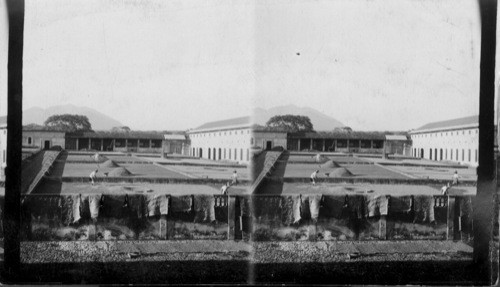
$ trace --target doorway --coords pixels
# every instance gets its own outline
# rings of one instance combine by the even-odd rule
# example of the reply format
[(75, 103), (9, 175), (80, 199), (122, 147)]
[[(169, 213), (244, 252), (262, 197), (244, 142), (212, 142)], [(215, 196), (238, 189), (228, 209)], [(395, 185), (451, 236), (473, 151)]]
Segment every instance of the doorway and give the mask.
[(266, 150), (271, 150), (272, 148), (272, 141), (266, 141)]

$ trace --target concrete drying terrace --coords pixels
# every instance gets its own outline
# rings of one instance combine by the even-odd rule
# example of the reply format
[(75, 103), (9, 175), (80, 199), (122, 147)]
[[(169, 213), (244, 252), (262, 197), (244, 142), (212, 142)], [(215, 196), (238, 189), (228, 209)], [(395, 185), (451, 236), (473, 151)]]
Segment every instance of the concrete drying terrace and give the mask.
[[(351, 178), (390, 179), (426, 179), (447, 180), (451, 181), (453, 173), (457, 171), (463, 181), (467, 181), (472, 182), (477, 180), (476, 169), (472, 167), (462, 166), (456, 163), (443, 161), (438, 162), (422, 159), (384, 159), (380, 157), (360, 157), (335, 154), (325, 154), (324, 156), (350, 171), (352, 174)], [(320, 170), (319, 177), (328, 177), (325, 173), (331, 173), (335, 168), (322, 168), (320, 163), (316, 163), (315, 154), (311, 153), (309, 154), (294, 154), (290, 155), (285, 166), (284, 178), (307, 178), (316, 169)]]
[[(347, 164), (339, 164), (343, 167), (349, 170), (353, 174), (352, 178), (388, 178), (405, 179), (409, 177), (380, 166), (365, 164), (367, 165)], [(312, 164), (300, 163), (296, 164), (292, 163), (288, 163), (285, 168), (284, 178), (308, 178), (311, 174), (313, 172), (319, 168), (320, 172), (318, 176), (319, 178), (326, 177), (325, 173), (331, 173), (335, 168), (320, 168), (319, 164)]]
[[(59, 158), (54, 164), (50, 178), (81, 177), (88, 178), (89, 174), (95, 169), (99, 169), (97, 177), (105, 177), (105, 173), (109, 173), (114, 169), (118, 167), (126, 168), (131, 174), (126, 177), (132, 178), (169, 178), (176, 179), (205, 178), (225, 180), (231, 180), (231, 176), (234, 170), (236, 170), (240, 180), (249, 180), (249, 173), (246, 167), (232, 163), (224, 163), (198, 159), (194, 158), (182, 158), (173, 160), (156, 157), (146, 156), (148, 157), (130, 156), (119, 153), (106, 153), (102, 154), (102, 158), (99, 162), (95, 162), (91, 153), (85, 154), (78, 153), (76, 154), (69, 153), (66, 158)], [(117, 167), (106, 167), (105, 163), (108, 159), (114, 161)]]
[[(366, 183), (360, 184), (343, 184), (317, 183), (314, 187), (309, 183), (284, 183), (283, 185), (282, 194), (307, 194), (311, 193), (332, 194), (346, 194), (348, 195), (363, 194), (367, 191), (374, 191), (366, 194), (382, 194), (395, 196), (414, 195), (441, 195), (440, 190), (441, 186), (415, 185), (406, 185), (370, 184)], [(470, 186), (460, 186), (458, 187), (452, 187), (450, 191), (449, 190), (450, 195), (476, 195), (476, 187)]]
[[(88, 183), (59, 182), (43, 181), (35, 191), (35, 194), (95, 194), (123, 194), (144, 193), (151, 192), (163, 194), (181, 195), (190, 194), (220, 194), (220, 186), (213, 184), (165, 184), (143, 183), (114, 183), (98, 182), (93, 186)], [(242, 185), (243, 186), (233, 186), (228, 189), (229, 194), (242, 194), (246, 193), (246, 187)]]

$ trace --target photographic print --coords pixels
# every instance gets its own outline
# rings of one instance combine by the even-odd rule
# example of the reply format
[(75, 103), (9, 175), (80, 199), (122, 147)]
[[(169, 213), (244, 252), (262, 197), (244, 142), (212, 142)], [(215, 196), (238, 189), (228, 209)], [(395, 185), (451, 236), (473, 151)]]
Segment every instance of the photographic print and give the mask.
[(0, 38), (0, 193), (3, 284), (259, 284), (494, 285), (498, 278), (497, 113), (496, 29), (497, 1), (441, 0), (308, 0), (238, 1), (34, 0), (6, 1), (0, 4)]

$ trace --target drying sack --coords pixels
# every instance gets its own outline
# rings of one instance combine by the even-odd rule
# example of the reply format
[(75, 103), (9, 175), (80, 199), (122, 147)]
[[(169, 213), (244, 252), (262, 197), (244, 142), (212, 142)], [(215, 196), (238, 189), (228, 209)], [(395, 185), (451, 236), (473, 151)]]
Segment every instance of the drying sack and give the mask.
[(68, 225), (72, 223), (73, 223), (74, 219), (73, 212), (74, 211), (73, 206), (73, 195), (65, 195), (61, 196), (61, 218), (63, 225)]
[(101, 194), (97, 194), (95, 195), (90, 195), (88, 196), (89, 204), (90, 217), (93, 219), (97, 219), (99, 215), (99, 211), (101, 203), (101, 199), (102, 195)]
[(316, 220), (317, 220), (319, 216), (319, 212), (320, 204), (322, 196), (321, 194), (314, 194), (310, 195), (303, 195), (302, 198), (303, 203), (305, 198), (308, 203), (309, 203), (309, 214), (311, 219)]
[(294, 220), (293, 223), (298, 223), (301, 219), (301, 200), (300, 195), (295, 195), (297, 196), (292, 196), (293, 202), (293, 216)]
[(123, 211), (126, 201), (126, 195), (124, 194), (105, 194), (102, 198), (102, 211), (103, 215), (109, 218), (115, 218), (119, 219), (123, 217)]
[(195, 222), (211, 222), (215, 221), (215, 199), (213, 195), (209, 194), (198, 194), (194, 196)]
[(239, 197), (240, 211), (240, 215), (249, 217), (252, 215), (251, 210), (251, 206), (252, 206), (250, 197)]
[(168, 203), (169, 199), (166, 195), (162, 194), (149, 194), (147, 195), (146, 196), (146, 200), (147, 212), (148, 216), (165, 215), (169, 214), (168, 213)]
[(294, 201), (292, 197), (293, 196), (283, 196), (282, 198), (281, 211), (281, 216), (282, 224), (286, 226), (288, 226), (293, 223), (294, 223)]
[(407, 213), (411, 211), (412, 201), (412, 200), (411, 196), (392, 196), (390, 197), (389, 206), (389, 213)]
[(21, 207), (26, 210), (25, 211), (30, 213), (32, 218), (45, 220), (46, 219), (53, 219), (61, 216), (61, 197), (58, 195), (30, 195), (25, 197), (24, 203)]
[(320, 209), (320, 214), (319, 216), (323, 217), (340, 219), (345, 202), (345, 195), (323, 195), (322, 197)]
[(415, 215), (414, 222), (432, 222), (435, 220), (434, 217), (434, 198), (433, 196), (425, 195), (419, 195), (414, 197), (414, 207)]
[(144, 195), (140, 194), (130, 194), (132, 195), (127, 195), (127, 205), (132, 214), (134, 215), (138, 218), (142, 218), (147, 216), (148, 210), (145, 202), (145, 198)]
[(190, 212), (192, 208), (192, 196), (190, 195), (186, 195), (182, 196), (171, 196), (171, 206), (172, 212)]
[(254, 214), (255, 217), (269, 220), (273, 220), (280, 217), (281, 213), (281, 196), (255, 196), (251, 199), (253, 200)]
[(354, 218), (360, 219), (364, 218), (365, 200), (364, 196), (360, 195), (351, 195), (347, 197), (347, 207), (351, 216), (354, 216)]

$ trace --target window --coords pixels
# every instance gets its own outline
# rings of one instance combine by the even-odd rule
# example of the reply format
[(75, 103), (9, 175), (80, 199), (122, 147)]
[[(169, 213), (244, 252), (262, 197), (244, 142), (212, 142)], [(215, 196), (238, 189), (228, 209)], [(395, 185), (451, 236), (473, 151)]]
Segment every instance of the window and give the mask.
[(462, 150), (462, 161), (466, 160), (465, 159), (465, 153), (463, 148)]
[(31, 145), (32, 143), (32, 138), (30, 137), (28, 137), (28, 144)]
[(478, 151), (476, 148), (475, 153), (475, 162), (478, 162)]
[(6, 161), (6, 150), (3, 150), (3, 163), (7, 162)]
[(254, 138), (251, 138), (250, 144), (253, 145), (254, 143)]
[(243, 149), (240, 149), (240, 160), (243, 160)]

